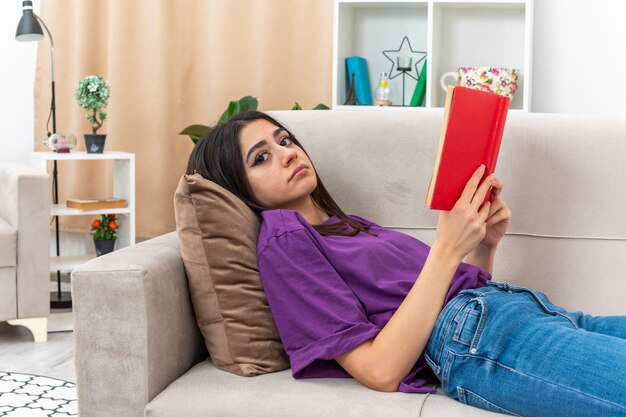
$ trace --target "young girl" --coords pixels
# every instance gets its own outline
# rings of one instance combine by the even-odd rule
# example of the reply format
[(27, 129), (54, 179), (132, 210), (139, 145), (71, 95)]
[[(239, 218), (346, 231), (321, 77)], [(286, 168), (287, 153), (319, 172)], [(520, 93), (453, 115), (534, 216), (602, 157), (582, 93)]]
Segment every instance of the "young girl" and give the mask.
[[(197, 173), (231, 191), (263, 218), (257, 248), (262, 283), (295, 378), (328, 377), (351, 377), (378, 391), (433, 392), (437, 378), (448, 395), (465, 403), (493, 411), (522, 416), (626, 416), (626, 317), (597, 317), (569, 312), (552, 304), (544, 293), (491, 280), (495, 251), (508, 226), (512, 214), (501, 197), (502, 183), (492, 175), (482, 181), (484, 166), (478, 167), (452, 210), (440, 212), (435, 241), (431, 247), (403, 233), (388, 230), (364, 218), (345, 214), (328, 194), (306, 152), (288, 129), (263, 112), (246, 112), (213, 129), (193, 150), (186, 173)], [(492, 191), (489, 203), (482, 204), (490, 187)]]

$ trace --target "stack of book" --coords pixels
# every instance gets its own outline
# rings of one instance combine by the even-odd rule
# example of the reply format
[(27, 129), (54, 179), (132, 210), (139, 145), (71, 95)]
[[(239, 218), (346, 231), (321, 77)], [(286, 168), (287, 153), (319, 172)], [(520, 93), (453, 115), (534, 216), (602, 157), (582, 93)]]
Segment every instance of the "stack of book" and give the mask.
[(107, 197), (105, 198), (81, 199), (68, 199), (66, 204), (68, 208), (73, 208), (83, 210), (96, 210), (100, 209), (121, 208), (125, 208), (127, 205), (126, 201), (127, 200), (113, 197)]

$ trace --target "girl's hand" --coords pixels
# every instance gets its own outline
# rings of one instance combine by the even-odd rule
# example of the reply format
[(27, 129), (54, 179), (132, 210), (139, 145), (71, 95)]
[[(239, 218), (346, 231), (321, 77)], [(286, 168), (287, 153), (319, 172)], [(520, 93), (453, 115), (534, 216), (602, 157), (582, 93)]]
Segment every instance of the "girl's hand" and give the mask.
[(509, 226), (511, 218), (511, 212), (504, 200), (500, 197), (503, 187), (502, 180), (496, 179), (492, 187), (490, 198), (491, 203), (486, 222), (486, 235), (480, 243), (487, 248), (492, 249), (496, 248)]
[[(486, 237), (487, 229), (486, 221), (490, 213), (491, 201), (481, 206), (489, 189), (497, 183), (493, 174), (480, 183), (485, 168), (483, 164), (475, 172), (467, 183), (461, 196), (450, 211), (441, 211), (439, 215), (436, 240), (432, 247), (436, 246), (460, 261)], [(500, 215), (493, 219), (498, 220)], [(498, 236), (494, 231), (493, 236)], [(501, 230), (500, 226), (495, 230)]]

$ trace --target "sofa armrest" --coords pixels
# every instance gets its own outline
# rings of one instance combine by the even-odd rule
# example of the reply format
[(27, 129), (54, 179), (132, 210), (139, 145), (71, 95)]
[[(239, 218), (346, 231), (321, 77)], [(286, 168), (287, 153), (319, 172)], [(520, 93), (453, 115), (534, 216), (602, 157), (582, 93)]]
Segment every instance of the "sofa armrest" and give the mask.
[(176, 232), (172, 232), (145, 242), (118, 250), (89, 262), (72, 272), (72, 287), (74, 310), (75, 356), (79, 411), (82, 416), (141, 417), (146, 404), (172, 382), (207, 355), (193, 312)]
[(49, 313), (49, 259), (50, 179), (49, 175), (41, 172), (27, 165), (8, 161), (0, 161), (0, 217), (17, 230), (17, 277), (16, 288), (18, 297), (16, 318), (48, 317)]

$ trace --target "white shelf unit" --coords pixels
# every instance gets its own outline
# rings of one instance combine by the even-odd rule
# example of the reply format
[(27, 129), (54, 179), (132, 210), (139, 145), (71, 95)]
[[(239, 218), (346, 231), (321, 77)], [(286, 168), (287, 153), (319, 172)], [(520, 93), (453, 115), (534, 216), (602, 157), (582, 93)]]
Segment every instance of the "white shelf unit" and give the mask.
[(73, 256), (58, 256), (60, 257), (52, 256), (50, 259), (50, 271), (52, 272), (59, 271), (63, 272), (68, 273), (72, 271), (84, 263), (95, 257), (92, 255), (75, 255)]
[(445, 72), (454, 71), (461, 66), (484, 66), (514, 68), (519, 70), (519, 86), (509, 108), (515, 110), (530, 111), (531, 96), (532, 62), (533, 0), (486, 0), (480, 1), (458, 0), (397, 0), (393, 1), (369, 0), (334, 0), (333, 65), (333, 77), (332, 108), (363, 110), (382, 110), (388, 107), (372, 106), (348, 106), (343, 104), (347, 98), (349, 85), (345, 68), (345, 57), (360, 56), (367, 60), (371, 91), (373, 96), (381, 72), (389, 73), (392, 63), (383, 55), (382, 51), (398, 49), (404, 36), (408, 37), (413, 50), (427, 52), (427, 83), (424, 107), (408, 107), (417, 81), (407, 76), (405, 80), (405, 108), (402, 104), (402, 75), (390, 80), (389, 84), (393, 92), (393, 109), (417, 110), (427, 108), (440, 108), (444, 105), (445, 93), (440, 86), (439, 79)]
[[(95, 210), (83, 210), (68, 208), (65, 203), (53, 204), (51, 208), (51, 216), (80, 216), (107, 214), (119, 214), (120, 218), (116, 247), (117, 249), (135, 244), (135, 154), (123, 152), (106, 152), (99, 154), (95, 154), (83, 152), (58, 153), (52, 152), (31, 152), (30, 157), (31, 165), (43, 172), (48, 172), (48, 164), (52, 161), (84, 161), (96, 160), (113, 162), (113, 196), (125, 199), (128, 207), (122, 208), (101, 209)], [(71, 256), (51, 256), (50, 265), (50, 271), (70, 272), (96, 255), (73, 255)], [(63, 173), (59, 172), (59, 183), (62, 183)]]

